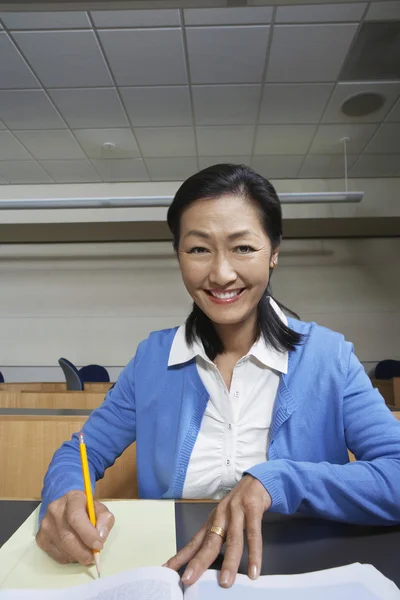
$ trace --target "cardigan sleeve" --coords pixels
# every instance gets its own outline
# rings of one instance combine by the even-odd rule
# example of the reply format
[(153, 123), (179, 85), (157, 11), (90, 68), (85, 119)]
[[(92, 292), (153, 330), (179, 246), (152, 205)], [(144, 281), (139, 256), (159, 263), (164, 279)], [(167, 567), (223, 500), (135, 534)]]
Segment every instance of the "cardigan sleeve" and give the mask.
[(260, 480), (272, 498), (271, 512), (287, 514), (299, 512), (318, 517), (354, 523), (385, 525), (400, 523), (400, 424), (390, 412), (379, 393), (372, 385), (362, 366), (352, 351), (349, 360), (343, 397), (343, 423), (347, 447), (356, 457), (356, 462), (340, 465), (323, 462), (316, 463), (279, 459), (261, 463), (245, 472)]
[[(140, 345), (137, 354), (123, 370), (116, 383), (107, 394), (101, 406), (93, 411), (82, 428), (85, 438), (87, 449), (89, 467), (93, 488), (96, 481), (103, 477), (105, 470), (114, 463), (128, 445), (134, 442), (136, 438), (136, 417), (135, 394), (135, 367), (139, 354)], [(50, 503), (72, 490), (83, 490), (83, 482), (80, 457), (78, 433), (75, 433), (70, 441), (65, 442), (55, 453), (45, 476), (42, 494), (42, 504), (40, 508), (39, 521), (43, 518)]]

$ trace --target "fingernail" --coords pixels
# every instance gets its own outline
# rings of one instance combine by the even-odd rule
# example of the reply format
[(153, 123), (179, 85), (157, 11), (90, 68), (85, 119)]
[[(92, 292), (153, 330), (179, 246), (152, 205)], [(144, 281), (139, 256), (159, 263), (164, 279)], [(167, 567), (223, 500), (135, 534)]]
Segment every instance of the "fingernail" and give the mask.
[(99, 551), (103, 549), (103, 543), (101, 541), (95, 540), (92, 545), (92, 549), (97, 550)]
[(185, 582), (187, 582), (193, 575), (193, 569), (190, 569), (186, 570), (182, 577), (182, 581)]
[(105, 526), (101, 526), (99, 530), (99, 535), (102, 540), (105, 541), (109, 533), (109, 531), (107, 527)]
[(230, 577), (230, 572), (226, 570), (225, 570), (221, 572), (221, 573), (219, 581), (220, 585), (229, 585)]
[(254, 580), (257, 579), (258, 575), (258, 570), (256, 565), (254, 564), (250, 566), (249, 573), (250, 578)]

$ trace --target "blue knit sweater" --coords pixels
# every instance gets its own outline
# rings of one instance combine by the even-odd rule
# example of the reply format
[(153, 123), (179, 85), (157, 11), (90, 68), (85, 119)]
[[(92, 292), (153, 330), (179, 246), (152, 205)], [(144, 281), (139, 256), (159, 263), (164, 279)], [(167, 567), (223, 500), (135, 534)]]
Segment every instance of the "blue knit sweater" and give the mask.
[[(289, 353), (288, 374), (282, 375), (272, 415), (268, 461), (255, 465), (248, 472), (262, 483), (271, 495), (272, 501), (271, 511), (288, 514), (298, 511), (310, 515), (355, 523), (376, 524), (400, 523), (400, 424), (389, 411), (378, 391), (374, 388), (354, 354), (352, 345), (339, 334), (314, 324), (289, 319), (289, 327), (306, 335), (306, 342)], [(91, 414), (83, 429), (87, 446), (92, 481), (99, 479), (126, 447), (136, 439), (139, 494), (141, 498), (180, 498), (189, 461), (209, 396), (198, 375), (195, 360), (172, 367), (167, 366), (169, 354), (176, 329), (152, 332), (149, 338), (140, 343), (135, 357), (122, 372), (114, 388), (109, 391), (102, 405)], [(49, 503), (73, 489), (83, 489), (78, 440), (76, 435), (67, 442), (55, 453), (45, 478), (40, 517), (44, 515)], [(349, 464), (347, 448), (358, 460)]]

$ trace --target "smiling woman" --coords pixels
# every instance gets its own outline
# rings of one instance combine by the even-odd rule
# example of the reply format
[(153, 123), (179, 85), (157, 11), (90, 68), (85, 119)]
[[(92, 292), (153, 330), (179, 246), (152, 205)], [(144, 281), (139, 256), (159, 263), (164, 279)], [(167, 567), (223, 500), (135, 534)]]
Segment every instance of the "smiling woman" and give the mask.
[[(83, 427), (92, 481), (100, 479), (106, 470), (132, 441), (136, 441), (139, 494), (141, 498), (215, 498), (219, 505), (190, 543), (165, 565), (175, 570), (187, 565), (182, 578), (186, 585), (193, 584), (212, 563), (227, 542), (219, 584), (226, 587), (233, 585), (243, 551), (243, 529), (247, 536), (250, 578), (259, 576), (262, 560), (261, 520), (266, 510), (289, 515), (296, 512), (354, 523), (389, 525), (400, 522), (400, 428), (354, 354), (353, 347), (343, 336), (313, 323), (302, 322), (271, 297), (269, 286), (272, 273), (277, 264), (282, 234), (281, 208), (274, 186), (247, 166), (222, 164), (198, 172), (181, 185), (167, 214), (184, 283), (193, 301), (193, 309), (185, 324), (173, 329), (153, 332), (139, 345), (135, 356)], [(82, 482), (78, 439), (76, 435), (56, 452), (46, 474), (37, 543), (58, 562), (78, 561), (86, 565), (93, 560), (92, 549), (102, 549), (114, 519), (102, 503), (97, 504), (97, 529), (88, 520)], [(357, 460), (349, 463), (349, 449)]]

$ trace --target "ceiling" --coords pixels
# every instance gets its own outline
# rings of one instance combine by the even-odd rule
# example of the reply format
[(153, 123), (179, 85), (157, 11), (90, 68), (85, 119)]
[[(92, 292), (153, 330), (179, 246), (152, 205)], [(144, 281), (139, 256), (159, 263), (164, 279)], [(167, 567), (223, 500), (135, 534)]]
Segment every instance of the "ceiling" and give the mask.
[[(271, 6), (237, 6), (196, 9), (77, 10), (0, 12), (0, 184), (21, 184), (182, 180), (200, 168), (219, 162), (244, 162), (271, 179), (344, 177), (343, 138), (347, 137), (349, 177), (400, 177), (400, 0), (372, 2), (350, 2)], [(361, 92), (376, 92), (384, 98), (382, 106), (367, 116), (345, 116), (340, 109), (347, 98)]]

